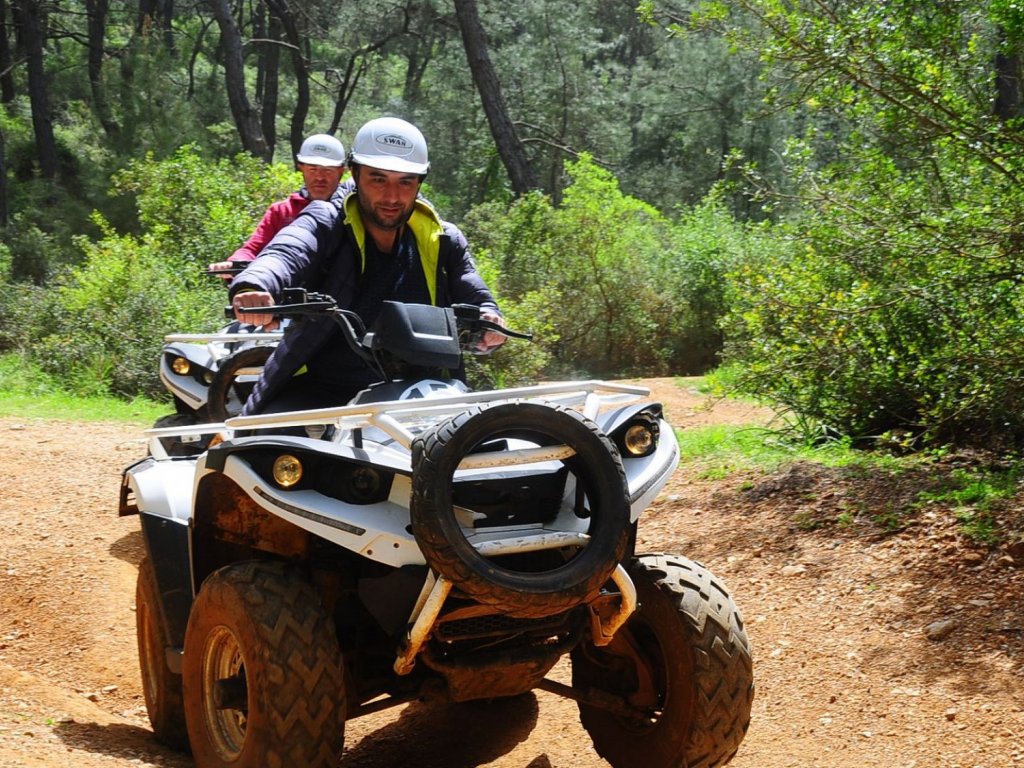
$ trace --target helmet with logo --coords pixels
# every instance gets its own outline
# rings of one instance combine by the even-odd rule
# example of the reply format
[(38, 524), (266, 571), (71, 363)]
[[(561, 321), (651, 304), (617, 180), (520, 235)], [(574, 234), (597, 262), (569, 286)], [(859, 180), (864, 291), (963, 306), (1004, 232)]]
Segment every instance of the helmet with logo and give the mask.
[(353, 141), (349, 162), (387, 171), (426, 175), (429, 169), (427, 146), (425, 138), (416, 127), (404, 120), (393, 117), (384, 117), (369, 121), (359, 129)]
[(339, 167), (345, 165), (345, 150), (342, 143), (332, 136), (325, 134), (314, 134), (304, 140), (296, 157), (297, 161), (304, 164), (333, 167)]

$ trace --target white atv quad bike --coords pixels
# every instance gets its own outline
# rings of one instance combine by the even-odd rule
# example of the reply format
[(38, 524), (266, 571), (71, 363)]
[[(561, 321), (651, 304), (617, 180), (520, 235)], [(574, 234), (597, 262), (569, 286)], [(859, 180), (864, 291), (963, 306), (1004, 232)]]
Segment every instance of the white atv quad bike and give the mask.
[[(216, 333), (170, 334), (165, 337), (165, 344), (161, 352), (159, 374), (161, 381), (173, 398), (175, 413), (160, 418), (154, 423), (155, 428), (183, 427), (212, 422), (221, 422), (240, 413), (267, 360), (282, 337), (282, 331), (264, 332), (251, 325), (233, 319)], [(186, 434), (165, 437), (161, 443), (170, 455), (194, 455), (204, 451), (209, 435)], [(237, 274), (242, 268), (206, 273), (212, 275)]]
[[(616, 768), (708, 768), (729, 762), (747, 731), (753, 694), (751, 657), (741, 615), (722, 583), (700, 565), (680, 555), (634, 553), (637, 523), (679, 463), (674, 433), (642, 388), (592, 380), (472, 393), (458, 380), (402, 376), (410, 364), (454, 371), (478, 331), (498, 328), (480, 319), (478, 307), (441, 308), (387, 303), (370, 334), (328, 298), (312, 295), (272, 309), (282, 316), (329, 314), (384, 378), (345, 407), (233, 419), (191, 429), (193, 434), (216, 433), (209, 449), (197, 457), (168, 457), (158, 443), (170, 430), (150, 430), (152, 454), (124, 470), (119, 514), (140, 514), (145, 547), (137, 588), (138, 643), (146, 705), (155, 734), (167, 744), (191, 750), (198, 767), (336, 766), (343, 753), (345, 721), (412, 700), (460, 702), (508, 697), (539, 689), (574, 699), (598, 753)], [(546, 677), (566, 655), (571, 661), (571, 686)]]

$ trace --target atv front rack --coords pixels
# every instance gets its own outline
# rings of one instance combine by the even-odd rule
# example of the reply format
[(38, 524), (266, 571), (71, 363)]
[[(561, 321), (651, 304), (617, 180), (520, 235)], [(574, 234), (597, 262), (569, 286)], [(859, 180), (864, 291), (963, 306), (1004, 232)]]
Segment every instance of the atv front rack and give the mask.
[(197, 344), (243, 342), (247, 341), (260, 342), (280, 342), (283, 338), (283, 331), (260, 331), (248, 333), (231, 333), (227, 332), (184, 334), (169, 334), (164, 337), (165, 343), (192, 343)]
[(631, 401), (651, 394), (645, 387), (591, 380), (580, 382), (565, 382), (399, 401), (390, 401), (274, 414), (236, 417), (226, 421), (225, 426), (232, 430), (247, 430), (322, 425), (353, 429), (371, 426), (379, 427), (406, 448), (410, 448), (415, 435), (403, 422), (420, 422), (435, 423), (446, 417), (462, 412), (470, 405), (519, 400), (541, 400), (545, 402), (580, 408), (583, 414), (593, 420), (602, 408), (618, 403)]
[(343, 429), (379, 428), (408, 450), (418, 431), (475, 404), (520, 400), (538, 400), (580, 409), (583, 414), (593, 420), (602, 409), (648, 396), (651, 391), (639, 386), (595, 380), (577, 382), (562, 382), (499, 390), (463, 393), (397, 401), (389, 401), (273, 414), (235, 417), (225, 422), (149, 429), (145, 433), (150, 440), (150, 453), (156, 458), (168, 458), (159, 439), (169, 437), (195, 437), (216, 434), (229, 438), (234, 431), (330, 425)]

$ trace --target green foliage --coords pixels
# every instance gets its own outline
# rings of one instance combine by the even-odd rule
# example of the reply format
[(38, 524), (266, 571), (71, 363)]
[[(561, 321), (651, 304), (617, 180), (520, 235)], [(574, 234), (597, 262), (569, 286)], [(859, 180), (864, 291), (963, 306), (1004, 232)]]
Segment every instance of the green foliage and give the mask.
[(270, 202), (283, 198), (301, 186), (301, 177), (288, 167), (279, 164), (267, 165), (250, 156), (242, 155), (214, 162), (202, 157), (195, 146), (181, 147), (172, 157), (158, 162), (150, 155), (145, 160), (133, 161), (113, 178), (115, 193), (135, 195), (140, 226), (161, 250), (164, 258), (177, 264), (189, 273), (190, 282), (198, 282), (200, 272), (207, 264), (227, 258), (249, 235)]
[(951, 505), (965, 535), (972, 540), (982, 544), (995, 545), (1004, 539), (1007, 533), (1006, 526), (999, 518), (997, 511), (998, 502), (1015, 498), (1019, 485), (1021, 468), (1015, 464), (998, 470), (977, 469), (953, 471), (939, 489), (919, 493), (918, 498), (920, 505), (935, 504)]
[[(992, 112), (991, 67), (999, 32), (981, 10), (965, 10), (958, 4), (940, 4), (924, 16), (914, 2), (840, 6), (829, 16), (775, 3), (746, 0), (739, 4), (761, 22), (760, 34), (735, 35), (736, 44), (758, 45), (778, 73), (786, 72), (806, 103), (847, 124), (835, 162), (818, 164), (812, 138), (791, 144), (787, 157), (800, 192), (800, 206), (777, 231), (777, 246), (734, 272), (727, 329), (730, 358), (742, 364), (745, 391), (774, 400), (798, 415), (810, 432), (884, 443), (904, 450), (948, 443), (1024, 443), (1024, 384), (1019, 377), (1022, 300), (1020, 232), (1024, 221), (1024, 145), (1015, 120), (999, 121)], [(773, 193), (752, 168), (749, 176), (762, 193)]]
[(198, 328), (210, 331), (217, 320), (214, 309), (217, 292), (211, 285), (204, 291), (190, 287), (181, 264), (164, 258), (162, 249), (156, 241), (141, 241), (106, 230), (103, 239), (95, 243), (80, 241), (86, 255), (84, 263), (61, 276), (51, 301), (59, 308), (32, 352), (44, 371), (65, 381), (69, 391), (89, 395), (113, 394), (128, 397), (140, 394), (155, 397), (162, 392), (156, 373), (163, 336), (175, 328)]
[[(747, 391), (773, 399), (832, 432), (863, 440), (902, 431), (933, 445), (945, 442), (987, 442), (1000, 434), (1015, 441), (1024, 437), (1024, 384), (1019, 380), (1021, 304), (1019, 255), (1011, 240), (1024, 199), (1018, 191), (1005, 186), (1003, 200), (977, 208), (965, 201), (972, 190), (960, 190), (961, 205), (952, 209), (922, 174), (892, 170), (884, 179), (878, 165), (870, 177), (853, 176), (846, 182), (832, 181), (826, 196), (818, 197), (818, 215), (792, 222), (786, 249), (735, 274), (728, 326), (731, 356), (742, 363)], [(973, 165), (975, 174), (965, 173), (963, 179), (986, 175), (981, 167)], [(959, 168), (972, 167), (968, 159), (960, 158)], [(982, 195), (987, 198), (996, 187), (992, 182)], [(843, 203), (856, 195), (857, 207)]]
[(51, 378), (25, 356), (12, 353), (0, 356), (0, 415), (28, 419), (74, 420), (83, 421), (116, 421), (132, 423), (149, 427), (160, 416), (167, 413), (167, 404), (138, 398), (129, 401), (111, 397), (86, 397), (68, 394), (59, 381)]
[(13, 259), (11, 279), (29, 280), (41, 285), (63, 266), (74, 263), (80, 255), (72, 244), (72, 236), (89, 231), (89, 218), (93, 205), (102, 201), (103, 195), (94, 188), (93, 182), (102, 172), (97, 170), (87, 144), (77, 142), (63, 130), (55, 129), (60, 178), (57, 182), (40, 178), (38, 154), (31, 126), (31, 110), (27, 100), (19, 98), (8, 104), (0, 104), (0, 130), (8, 175), (7, 202), (10, 218), (6, 227), (0, 228), (0, 238), (10, 247)]
[(208, 332), (222, 324), (223, 289), (201, 274), (207, 263), (227, 256), (247, 236), (271, 199), (296, 183), (292, 173), (279, 166), (267, 166), (246, 158), (209, 164), (191, 148), (183, 148), (172, 159), (137, 161), (117, 177), (117, 191), (134, 193), (144, 233), (140, 236), (119, 233), (98, 214), (93, 218), (100, 238), (78, 237), (75, 242), (82, 254), (82, 263), (54, 275), (46, 292), (18, 282), (1, 286), (0, 305), (16, 321), (0, 332), (0, 349), (18, 349), (69, 391), (85, 395), (166, 396), (158, 379), (158, 361), (165, 334), (177, 331)]
[(552, 360), (545, 373), (560, 377), (584, 374), (607, 376), (703, 372), (714, 364), (722, 341), (717, 325), (725, 309), (724, 274), (746, 258), (752, 247), (751, 230), (735, 222), (715, 199), (682, 213), (675, 222), (644, 203), (622, 193), (615, 178), (586, 157), (566, 165), (570, 183), (559, 207), (540, 194), (525, 195), (508, 207), (496, 204), (477, 206), (466, 219), (466, 228), (480, 260), (496, 265), (503, 308), (529, 300), (532, 327), (548, 325), (554, 330), (536, 338)]

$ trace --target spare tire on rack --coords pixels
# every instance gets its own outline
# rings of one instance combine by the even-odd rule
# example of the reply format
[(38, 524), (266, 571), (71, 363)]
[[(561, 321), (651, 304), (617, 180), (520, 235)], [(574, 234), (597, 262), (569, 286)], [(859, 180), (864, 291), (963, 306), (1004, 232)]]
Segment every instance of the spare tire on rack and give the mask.
[(276, 347), (265, 345), (244, 348), (224, 360), (218, 367), (209, 386), (207, 400), (207, 415), (211, 422), (221, 422), (240, 413), (254, 385), (240, 385), (236, 381), (240, 373), (248, 368), (262, 368)]
[[(508, 615), (524, 618), (542, 617), (566, 611), (596, 595), (625, 556), (630, 539), (630, 511), (624, 470), (617, 449), (592, 421), (575, 411), (561, 406), (522, 402), (510, 402), (473, 408), (454, 417), (413, 441), (413, 474), (410, 510), (413, 532), (429, 565), (460, 591), (482, 603), (502, 609)], [(563, 513), (577, 530), (581, 519), (588, 520), (586, 542), (556, 561), (485, 556), (466, 539), (475, 529), (462, 527), (453, 502), (453, 479), (457, 468), (468, 455), (501, 448), (501, 441), (512, 438), (543, 447), (566, 446), (570, 455), (561, 459), (566, 478), (576, 479), (576, 509)], [(537, 529), (537, 534), (558, 528), (553, 524)], [(529, 529), (513, 535), (531, 535)]]

